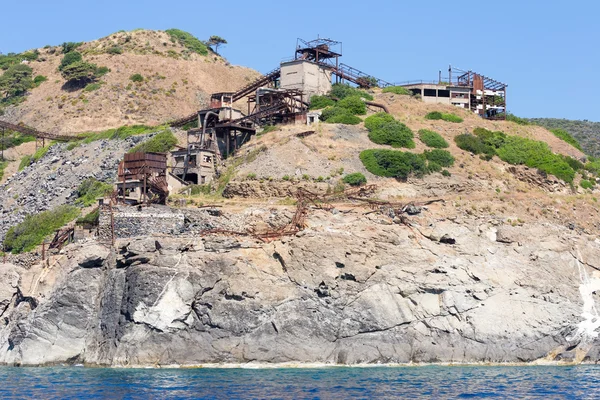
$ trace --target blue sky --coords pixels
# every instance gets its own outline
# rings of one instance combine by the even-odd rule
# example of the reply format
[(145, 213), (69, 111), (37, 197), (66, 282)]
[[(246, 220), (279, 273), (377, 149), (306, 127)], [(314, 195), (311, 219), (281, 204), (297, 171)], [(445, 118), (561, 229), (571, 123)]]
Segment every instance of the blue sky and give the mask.
[(266, 72), (276, 67), (281, 60), (293, 55), (297, 37), (309, 40), (321, 36), (343, 41), (343, 62), (391, 83), (417, 79), (437, 79), (439, 69), (446, 71), (449, 64), (464, 69), (471, 69), (508, 84), (508, 109), (518, 116), (600, 120), (597, 97), (600, 90), (600, 81), (596, 74), (600, 71), (599, 28), (600, 3), (595, 1), (540, 1), (510, 0), (493, 2), (473, 1), (460, 2), (383, 0), (362, 2), (318, 1), (192, 1), (60, 0), (31, 0), (27, 2), (5, 1), (0, 29), (0, 52), (19, 52), (48, 44), (55, 45), (67, 41), (90, 41), (120, 30), (179, 28), (190, 32), (202, 39), (218, 34), (229, 41), (221, 53), (233, 63)]

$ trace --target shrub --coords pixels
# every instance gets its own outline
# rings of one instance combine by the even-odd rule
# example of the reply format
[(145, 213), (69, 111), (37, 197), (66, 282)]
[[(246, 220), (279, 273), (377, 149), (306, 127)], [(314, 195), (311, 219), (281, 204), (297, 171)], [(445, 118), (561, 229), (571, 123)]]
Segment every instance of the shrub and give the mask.
[(2, 161), (0, 161), (0, 182), (2, 179), (4, 174), (4, 170), (8, 164), (8, 162)]
[(108, 67), (104, 66), (100, 67), (98, 67), (96, 71), (96, 76), (99, 77), (100, 77), (108, 73), (110, 70)]
[(351, 96), (363, 98), (367, 100), (373, 100), (373, 96), (366, 92), (350, 86), (345, 84), (338, 84), (333, 85), (330, 92), (330, 96), (341, 100), (347, 97), (353, 97)]
[(435, 111), (428, 113), (425, 117), (425, 119), (432, 120), (443, 120), (448, 122), (459, 123), (463, 122), (463, 119), (456, 115), (451, 113), (443, 113)]
[(436, 132), (429, 130), (425, 129), (421, 129), (418, 133), (419, 135), (419, 139), (425, 144), (429, 147), (436, 148), (447, 148), (450, 146), (446, 141), (441, 135)]
[(274, 125), (267, 125), (265, 126), (264, 126), (262, 131), (260, 132), (260, 136), (261, 135), (275, 131), (279, 130), (279, 127), (278, 127)]
[(111, 46), (107, 51), (108, 54), (114, 55), (118, 55), (123, 53), (123, 49), (119, 46)]
[(172, 41), (178, 42), (189, 50), (195, 53), (203, 55), (208, 55), (208, 50), (207, 46), (198, 39), (189, 33), (178, 29), (169, 29), (165, 31), (170, 37)]
[(356, 173), (348, 174), (343, 178), (343, 182), (352, 186), (360, 186), (366, 184), (367, 180), (365, 176), (361, 173)]
[(482, 128), (475, 128), (473, 132), (476, 136), (480, 138), (484, 144), (493, 148), (496, 149), (502, 146), (505, 141), (507, 136), (503, 132), (497, 131), (492, 131)]
[(173, 148), (177, 144), (177, 140), (173, 134), (170, 130), (165, 130), (153, 136), (151, 139), (139, 144), (130, 150), (129, 149), (129, 153), (142, 152), (151, 152), (160, 153), (167, 152)]
[(353, 115), (346, 109), (339, 107), (336, 106), (332, 107), (328, 107), (323, 110), (320, 119), (328, 123), (338, 123), (355, 125), (361, 122), (360, 118)]
[(520, 125), (530, 125), (533, 124), (529, 121), (523, 118), (518, 117), (513, 114), (509, 113), (507, 113), (506, 118), (507, 121), (510, 121), (516, 123)]
[(284, 175), (282, 178), (283, 181), (289, 181), (291, 179), (289, 175)]
[(42, 83), (48, 80), (49, 79), (45, 76), (41, 75), (38, 75), (34, 78), (33, 83), (35, 87), (38, 87)]
[(582, 147), (581, 146), (577, 140), (570, 134), (566, 131), (562, 129), (553, 129), (549, 131), (551, 132), (557, 137), (581, 151), (583, 151)]
[(456, 135), (454, 139), (457, 146), (463, 150), (468, 151), (474, 154), (486, 154), (492, 156), (496, 153), (494, 148), (488, 145), (484, 144), (482, 140), (477, 136), (469, 134)]
[(405, 88), (406, 87), (398, 86), (390, 86), (385, 88), (381, 91), (384, 93), (393, 93), (399, 95), (412, 95), (412, 92)]
[(509, 136), (503, 146), (497, 150), (498, 156), (504, 161), (514, 165), (523, 164), (531, 168), (536, 168), (546, 173), (551, 174), (569, 183), (573, 182), (575, 171), (560, 155), (554, 154), (546, 143), (525, 138), (513, 136)]
[(7, 131), (4, 136), (0, 136), (0, 148), (5, 150), (14, 147), (18, 146), (24, 143), (35, 141), (35, 137), (33, 136), (25, 135), (21, 133), (17, 132)]
[(144, 77), (140, 74), (136, 73), (136, 74), (131, 75), (129, 79), (134, 82), (142, 82), (144, 81)]
[(190, 185), (190, 195), (193, 196), (197, 196), (201, 194), (207, 195), (211, 193), (211, 186), (207, 184), (208, 185)]
[(104, 196), (113, 192), (113, 185), (99, 181), (93, 178), (90, 178), (83, 181), (79, 186), (77, 190), (77, 194), (78, 198), (74, 204), (80, 205), (86, 207), (91, 205), (95, 203), (97, 198)]
[(375, 143), (391, 145), (393, 147), (415, 148), (415, 144), (413, 140), (414, 136), (412, 132), (407, 126), (400, 122), (395, 120), (391, 115), (383, 113), (377, 113), (365, 119), (365, 125), (369, 131), (369, 139)]
[(580, 161), (576, 159), (569, 156), (563, 156), (563, 158), (571, 167), (572, 168), (577, 171), (582, 170), (585, 168), (584, 164)]
[(75, 50), (80, 46), (82, 45), (82, 42), (66, 42), (62, 44), (62, 50), (63, 54), (67, 54), (74, 51)]
[(89, 63), (83, 61), (79, 61), (68, 65), (64, 67), (62, 71), (62, 75), (65, 80), (70, 83), (79, 84), (86, 83), (95, 80), (97, 76), (96, 75), (97, 67), (95, 64)]
[(583, 180), (580, 182), (580, 186), (585, 189), (593, 189), (594, 187), (594, 183), (591, 181), (587, 180)]
[(412, 153), (393, 150), (377, 149), (364, 150), (360, 154), (360, 159), (367, 170), (377, 176), (390, 177), (401, 179), (406, 179), (411, 173), (417, 176), (421, 176), (428, 172), (426, 163), (424, 157)]
[(38, 214), (26, 216), (23, 222), (10, 228), (6, 234), (4, 241), (4, 246), (5, 250), (17, 254), (33, 250), (37, 245), (41, 244), (45, 237), (51, 234), (56, 230), (77, 217), (80, 212), (78, 208), (66, 205), (62, 205), (51, 210), (42, 212)]
[(21, 171), (30, 165), (31, 165), (32, 161), (32, 157), (28, 155), (26, 155), (22, 157), (18, 168), (18, 171)]
[(101, 85), (100, 83), (91, 83), (87, 85), (86, 85), (83, 91), (90, 92), (100, 89)]
[(82, 57), (81, 53), (75, 51), (71, 51), (73, 52), (66, 53), (62, 59), (60, 64), (58, 68), (60, 72), (64, 70), (63, 69), (69, 65), (73, 64), (77, 62), (81, 62), (83, 60)]
[(257, 178), (257, 177), (256, 173), (248, 173), (246, 177), (246, 179), (251, 180), (256, 180)]
[(356, 96), (348, 96), (338, 102), (337, 106), (346, 110), (353, 115), (362, 115), (366, 114), (366, 109), (367, 111), (366, 105), (360, 97)]
[(451, 167), (454, 163), (455, 159), (448, 151), (439, 149), (435, 149), (430, 151), (426, 151), (423, 153), (425, 157), (430, 163), (434, 163), (442, 167)]
[(99, 221), (99, 208), (96, 208), (96, 209), (90, 212), (83, 217), (76, 219), (76, 223), (81, 225), (86, 224), (93, 225), (97, 225)]
[(310, 102), (310, 109), (321, 109), (335, 105), (335, 101), (333, 100), (327, 96), (322, 96), (316, 95), (311, 97)]
[(450, 177), (451, 175), (451, 173), (447, 170), (445, 169), (441, 171), (441, 174), (446, 177)]
[(18, 64), (12, 65), (0, 76), (0, 90), (6, 98), (23, 96), (27, 91), (29, 89), (33, 87), (32, 73), (32, 69), (28, 66), (24, 64)]

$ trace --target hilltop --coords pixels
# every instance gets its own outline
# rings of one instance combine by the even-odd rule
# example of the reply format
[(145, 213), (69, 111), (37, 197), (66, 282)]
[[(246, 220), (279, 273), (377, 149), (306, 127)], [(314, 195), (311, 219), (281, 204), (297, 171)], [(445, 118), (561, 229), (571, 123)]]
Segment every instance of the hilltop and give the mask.
[(255, 79), (260, 74), (248, 68), (231, 65), (223, 58), (198, 42), (180, 41), (178, 37), (163, 31), (138, 30), (129, 32), (118, 32), (94, 41), (72, 44), (72, 50), (82, 54), (83, 61), (107, 68), (106, 72), (88, 85), (75, 90), (65, 86), (65, 80), (58, 69), (65, 55), (63, 46), (47, 46), (14, 56), (18, 60), (25, 59), (25, 63), (33, 69), (33, 76), (45, 77), (43, 81), (27, 91), (23, 101), (15, 106), (6, 107), (2, 118), (14, 123), (24, 123), (43, 131), (68, 134), (93, 131), (100, 131), (121, 126), (138, 124), (157, 125), (190, 114), (207, 105), (211, 93), (222, 91), (233, 91)]

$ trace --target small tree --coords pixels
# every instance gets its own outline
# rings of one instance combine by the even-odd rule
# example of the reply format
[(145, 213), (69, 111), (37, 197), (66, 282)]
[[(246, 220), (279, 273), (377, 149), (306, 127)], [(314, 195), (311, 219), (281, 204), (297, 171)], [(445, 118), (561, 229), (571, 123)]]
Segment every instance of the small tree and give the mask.
[(76, 51), (72, 51), (70, 52), (65, 54), (61, 61), (61, 63), (59, 66), (59, 71), (61, 71), (67, 66), (76, 62), (82, 61), (82, 54)]
[(215, 47), (214, 52), (215, 50), (215, 53), (219, 54), (218, 51), (219, 46), (222, 45), (227, 44), (227, 41), (223, 38), (219, 36), (213, 35), (208, 39), (207, 44), (212, 47), (213, 46)]
[(94, 64), (82, 61), (78, 61), (64, 67), (61, 73), (64, 79), (66, 79), (68, 83), (82, 85), (94, 81), (96, 78), (97, 66)]
[(3, 92), (6, 98), (19, 96), (24, 94), (33, 86), (32, 75), (32, 69), (28, 66), (24, 64), (16, 64), (10, 66), (2, 76), (0, 76), (0, 91)]

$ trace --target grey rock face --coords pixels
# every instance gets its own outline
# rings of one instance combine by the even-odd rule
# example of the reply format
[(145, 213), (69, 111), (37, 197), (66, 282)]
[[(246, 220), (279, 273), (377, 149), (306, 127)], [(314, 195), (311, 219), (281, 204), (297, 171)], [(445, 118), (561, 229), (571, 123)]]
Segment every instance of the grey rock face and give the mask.
[[(392, 223), (381, 216), (317, 211), (308, 220), (309, 227), (298, 235), (270, 243), (245, 243), (230, 237), (149, 237), (117, 242), (116, 251), (102, 246), (68, 247), (65, 262), (59, 268), (53, 289), (35, 307), (9, 299), (3, 318), (8, 322), (0, 326), (0, 363), (30, 365), (65, 363), (130, 366), (195, 365), (206, 363), (295, 363), (308, 362), (349, 364), (366, 363), (451, 362), (518, 362), (583, 359), (598, 361), (598, 350), (594, 334), (579, 334), (584, 303), (580, 291), (582, 270), (594, 281), (600, 253), (600, 244), (566, 228), (543, 223), (510, 228), (510, 237), (519, 237), (519, 243), (495, 239), (502, 229), (480, 220), (439, 221), (430, 227), (432, 235), (420, 236), (407, 226)], [(455, 244), (439, 242), (439, 231), (456, 240)], [(0, 303), (7, 296), (0, 285)]]

